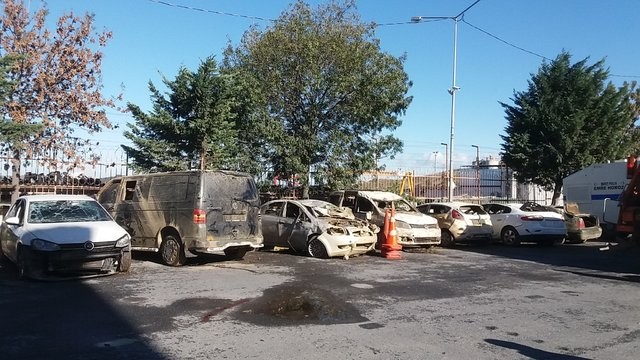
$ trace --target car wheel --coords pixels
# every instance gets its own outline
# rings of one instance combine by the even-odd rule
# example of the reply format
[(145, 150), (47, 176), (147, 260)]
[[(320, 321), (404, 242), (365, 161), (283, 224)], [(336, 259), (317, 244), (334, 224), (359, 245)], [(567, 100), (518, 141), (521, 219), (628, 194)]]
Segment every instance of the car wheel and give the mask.
[(175, 236), (171, 234), (163, 235), (163, 240), (160, 247), (160, 252), (163, 263), (170, 266), (179, 266), (183, 265), (186, 261), (186, 257), (183, 246), (180, 240)]
[(314, 237), (308, 242), (307, 249), (309, 255), (315, 258), (327, 258), (328, 256), (327, 251), (324, 245), (318, 238)]
[(512, 246), (516, 246), (520, 244), (519, 235), (515, 228), (511, 227), (506, 227), (502, 230), (501, 234), (501, 238), (502, 242), (506, 245)]
[(123, 251), (120, 259), (118, 265), (118, 269), (117, 267), (118, 272), (127, 272), (130, 268), (132, 261), (132, 255), (130, 249), (127, 251)]
[(17, 250), (17, 256), (16, 260), (17, 274), (18, 279), (24, 280), (28, 279), (31, 275), (31, 271), (30, 267), (31, 263), (31, 252), (27, 249), (20, 245)]
[(236, 247), (232, 248), (228, 248), (224, 250), (224, 252), (226, 256), (229, 260), (241, 260), (247, 252), (249, 250), (245, 247)]
[(446, 230), (442, 230), (441, 233), (441, 245), (444, 247), (453, 247), (455, 244), (455, 240), (453, 236), (450, 232)]

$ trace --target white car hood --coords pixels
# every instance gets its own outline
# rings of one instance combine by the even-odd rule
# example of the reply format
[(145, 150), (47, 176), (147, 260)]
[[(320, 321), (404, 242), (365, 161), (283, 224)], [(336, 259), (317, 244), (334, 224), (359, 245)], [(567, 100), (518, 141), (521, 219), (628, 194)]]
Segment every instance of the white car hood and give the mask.
[(116, 241), (128, 233), (116, 223), (112, 221), (99, 221), (97, 222), (80, 222), (58, 223), (28, 224), (26, 229), (33, 237), (33, 239), (38, 238), (60, 244), (64, 244), (83, 243), (87, 241), (91, 241), (96, 243), (103, 242)]
[(396, 212), (395, 217), (396, 221), (402, 221), (411, 224), (421, 225), (432, 224), (437, 224), (437, 220), (430, 216), (420, 213), (404, 213)]

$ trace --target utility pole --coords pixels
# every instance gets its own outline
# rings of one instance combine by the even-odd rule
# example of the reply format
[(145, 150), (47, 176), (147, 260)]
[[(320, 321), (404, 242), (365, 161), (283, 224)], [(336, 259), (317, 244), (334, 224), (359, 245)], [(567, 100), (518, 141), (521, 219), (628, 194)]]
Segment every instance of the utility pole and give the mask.
[[(448, 143), (441, 143), (445, 148), (445, 170), (443, 173), (443, 183), (446, 184), (443, 188), (444, 191), (446, 188), (446, 194), (449, 194), (449, 189), (450, 185), (448, 177), (448, 160), (449, 156), (448, 151)], [(442, 194), (442, 199), (444, 199), (444, 194)]]
[(450, 153), (448, 161), (448, 201), (452, 201), (453, 195), (453, 188), (452, 184), (453, 180), (453, 173), (452, 164), (454, 149), (454, 130), (455, 116), (456, 94), (460, 89), (456, 84), (457, 60), (457, 36), (458, 22), (463, 19), (465, 13), (478, 3), (481, 0), (477, 0), (455, 16), (413, 16), (411, 19), (412, 22), (417, 23), (427, 20), (435, 20), (450, 19), (454, 21), (453, 46), (453, 69), (452, 86), (447, 90), (452, 97), (451, 108), (450, 131), (449, 149)]
[(475, 148), (476, 148), (476, 180), (477, 196), (477, 200), (479, 204), (480, 202), (480, 172), (479, 153), (479, 146), (477, 145), (470, 145)]

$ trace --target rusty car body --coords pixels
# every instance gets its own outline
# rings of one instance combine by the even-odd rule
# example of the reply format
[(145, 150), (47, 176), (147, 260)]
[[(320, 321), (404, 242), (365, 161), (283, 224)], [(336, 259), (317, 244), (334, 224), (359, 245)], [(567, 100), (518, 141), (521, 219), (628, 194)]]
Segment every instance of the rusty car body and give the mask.
[(298, 252), (307, 252), (310, 256), (319, 258), (334, 257), (342, 257), (347, 258), (373, 250), (379, 229), (375, 224), (370, 224), (366, 221), (356, 219), (350, 209), (336, 206), (330, 203), (320, 200), (289, 200), (284, 199), (268, 201), (261, 208), (263, 237), (265, 249), (276, 247), (286, 247)]
[(565, 222), (567, 229), (567, 238), (568, 242), (579, 243), (583, 243), (589, 240), (596, 240), (602, 236), (602, 229), (598, 217), (594, 215), (581, 212), (577, 204), (569, 202), (560, 208), (554, 208), (564, 216)]
[(258, 193), (253, 177), (243, 173), (227, 171), (179, 171), (175, 172), (153, 173), (128, 176), (112, 179), (105, 184), (98, 194), (98, 200), (112, 215), (118, 224), (125, 228), (132, 237), (132, 250), (160, 252), (162, 262), (171, 266), (178, 266), (185, 263), (187, 251), (194, 255), (211, 254), (224, 254), (230, 259), (242, 258), (246, 252), (262, 246), (259, 211), (260, 202)]

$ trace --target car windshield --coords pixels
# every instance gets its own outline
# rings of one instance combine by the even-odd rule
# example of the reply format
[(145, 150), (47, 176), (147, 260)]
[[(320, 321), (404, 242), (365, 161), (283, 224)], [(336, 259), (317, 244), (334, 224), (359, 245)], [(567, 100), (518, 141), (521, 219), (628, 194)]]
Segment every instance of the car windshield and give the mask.
[(412, 212), (416, 212), (416, 211), (406, 200), (402, 199), (393, 201), (381, 200), (377, 200), (377, 206), (381, 209), (392, 208), (392, 204), (396, 211)]
[(316, 217), (336, 217), (340, 218), (353, 219), (354, 217), (351, 209), (344, 207), (339, 207), (334, 205), (330, 203), (319, 203), (312, 206), (305, 205), (308, 211)]
[(48, 201), (36, 201), (30, 203), (27, 220), (30, 223), (53, 223), (76, 222), (99, 221), (110, 221), (111, 219), (107, 212), (95, 201), (91, 200), (50, 200)]

